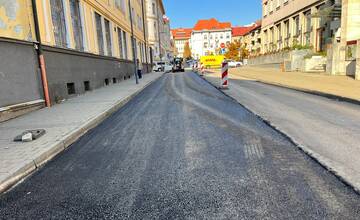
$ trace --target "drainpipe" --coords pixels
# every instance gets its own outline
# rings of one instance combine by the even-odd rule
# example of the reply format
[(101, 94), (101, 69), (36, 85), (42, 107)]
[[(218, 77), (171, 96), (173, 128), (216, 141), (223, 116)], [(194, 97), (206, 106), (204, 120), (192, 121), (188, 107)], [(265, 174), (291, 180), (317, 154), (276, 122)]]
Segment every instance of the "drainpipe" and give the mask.
[(143, 22), (144, 35), (145, 47), (145, 60), (146, 64), (148, 64), (148, 60), (147, 45), (146, 31), (146, 27), (145, 24), (146, 26), (145, 19), (146, 19), (145, 16), (144, 4), (144, 0), (141, 1), (142, 6), (142, 10)]
[(47, 78), (45, 62), (43, 54), (41, 36), (39, 28), (39, 24), (38, 17), (36, 0), (32, 0), (32, 6), (34, 23), (36, 38), (38, 42), (36, 44), (37, 48), (36, 49), (38, 56), (39, 61), (39, 65), (41, 72), (41, 76), (43, 89), (45, 100), (46, 107), (51, 107), (51, 103), (49, 95), (49, 91)]
[(136, 84), (139, 84), (138, 76), (137, 71), (137, 60), (136, 47), (134, 33), (133, 24), (133, 20), (131, 4), (131, 0), (128, 0), (129, 10), (130, 19), (131, 29), (131, 38), (133, 54), (134, 67), (134, 71)]

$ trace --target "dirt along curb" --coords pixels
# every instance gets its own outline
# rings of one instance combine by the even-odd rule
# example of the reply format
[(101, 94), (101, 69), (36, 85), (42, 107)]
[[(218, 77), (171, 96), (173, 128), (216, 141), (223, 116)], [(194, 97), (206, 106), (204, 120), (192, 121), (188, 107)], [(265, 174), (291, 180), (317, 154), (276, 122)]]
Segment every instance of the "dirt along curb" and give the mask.
[[(262, 121), (269, 126), (278, 132), (295, 146), (302, 152), (313, 160), (326, 170), (334, 175), (343, 183), (355, 191), (360, 196), (360, 183), (353, 180), (345, 175), (342, 175), (341, 171), (338, 170), (331, 165), (332, 161), (325, 158), (319, 154), (314, 152), (309, 148), (299, 143), (279, 127), (275, 125), (269, 120), (265, 118), (253, 111), (247, 106), (241, 103), (233, 97), (226, 93), (226, 89), (225, 91), (221, 89), (215, 84), (204, 77), (198, 76), (222, 93), (233, 100), (248, 111), (253, 114)], [(360, 100), (359, 103), (360, 105)]]
[(53, 159), (58, 155), (67, 149), (75, 142), (89, 131), (97, 126), (101, 123), (111, 115), (125, 105), (145, 89), (160, 78), (164, 74), (162, 74), (145, 84), (138, 90), (134, 93), (117, 102), (113, 106), (99, 114), (95, 116), (84, 124), (78, 127), (72, 131), (66, 136), (58, 141), (52, 144), (52, 147), (48, 150), (19, 169), (14, 173), (0, 183), (0, 194), (5, 192), (5, 193), (13, 187), (22, 182), (25, 178), (29, 176), (41, 167)]

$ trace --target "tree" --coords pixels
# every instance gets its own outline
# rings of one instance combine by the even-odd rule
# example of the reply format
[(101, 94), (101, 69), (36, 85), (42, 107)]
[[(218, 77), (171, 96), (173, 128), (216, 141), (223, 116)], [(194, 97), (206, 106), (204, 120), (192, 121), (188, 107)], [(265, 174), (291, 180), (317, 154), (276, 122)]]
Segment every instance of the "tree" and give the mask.
[(234, 41), (236, 42), (230, 42), (232, 43), (228, 44), (227, 48), (227, 52), (225, 54), (225, 58), (228, 59), (238, 61), (240, 60), (240, 51), (241, 45), (239, 41)]
[(189, 42), (186, 42), (184, 47), (183, 58), (187, 59), (187, 60), (192, 58), (191, 50), (189, 44)]
[(240, 50), (240, 59), (242, 60), (243, 59), (247, 59), (249, 56), (249, 51), (250, 50), (246, 49), (246, 47), (241, 47)]

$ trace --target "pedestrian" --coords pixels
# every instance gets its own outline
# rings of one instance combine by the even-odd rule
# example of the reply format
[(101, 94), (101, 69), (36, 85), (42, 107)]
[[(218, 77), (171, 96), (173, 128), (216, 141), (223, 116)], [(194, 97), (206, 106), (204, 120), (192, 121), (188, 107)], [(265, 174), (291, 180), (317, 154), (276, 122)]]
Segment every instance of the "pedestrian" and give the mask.
[(142, 77), (142, 71), (143, 67), (141, 61), (140, 63), (139, 59), (137, 59), (138, 71), (138, 78), (141, 79)]

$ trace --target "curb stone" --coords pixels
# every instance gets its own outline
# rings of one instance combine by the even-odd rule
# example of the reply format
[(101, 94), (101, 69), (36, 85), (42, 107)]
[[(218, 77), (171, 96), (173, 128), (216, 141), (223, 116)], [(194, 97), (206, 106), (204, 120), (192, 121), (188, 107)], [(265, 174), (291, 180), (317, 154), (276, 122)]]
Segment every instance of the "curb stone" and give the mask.
[(112, 114), (124, 106), (136, 96), (150, 85), (164, 75), (162, 74), (145, 84), (134, 93), (117, 102), (112, 106), (108, 109), (96, 116), (89, 120), (81, 126), (69, 132), (69, 134), (57, 142), (51, 145), (52, 147), (30, 162), (19, 169), (8, 177), (4, 181), (0, 182), (0, 194), (8, 191), (33, 173), (41, 167), (43, 166), (69, 147), (82, 136), (105, 120)]
[[(360, 183), (352, 180), (341, 172), (331, 166), (332, 161), (329, 160), (320, 155), (321, 154), (316, 153), (309, 148), (299, 143), (290, 136), (284, 131), (273, 124), (267, 119), (261, 116), (252, 110), (247, 106), (241, 103), (231, 96), (224, 91), (220, 89), (210, 81), (204, 77), (200, 77), (210, 85), (215, 88), (223, 94), (230, 98), (248, 111), (253, 114), (259, 119), (276, 131), (278, 132), (289, 141), (294, 145), (302, 152), (309, 157), (326, 170), (331, 173), (335, 176), (343, 183), (347, 186), (351, 188), (354, 192), (360, 195)], [(262, 83), (261, 81), (258, 82)], [(278, 86), (281, 87), (283, 86)]]

